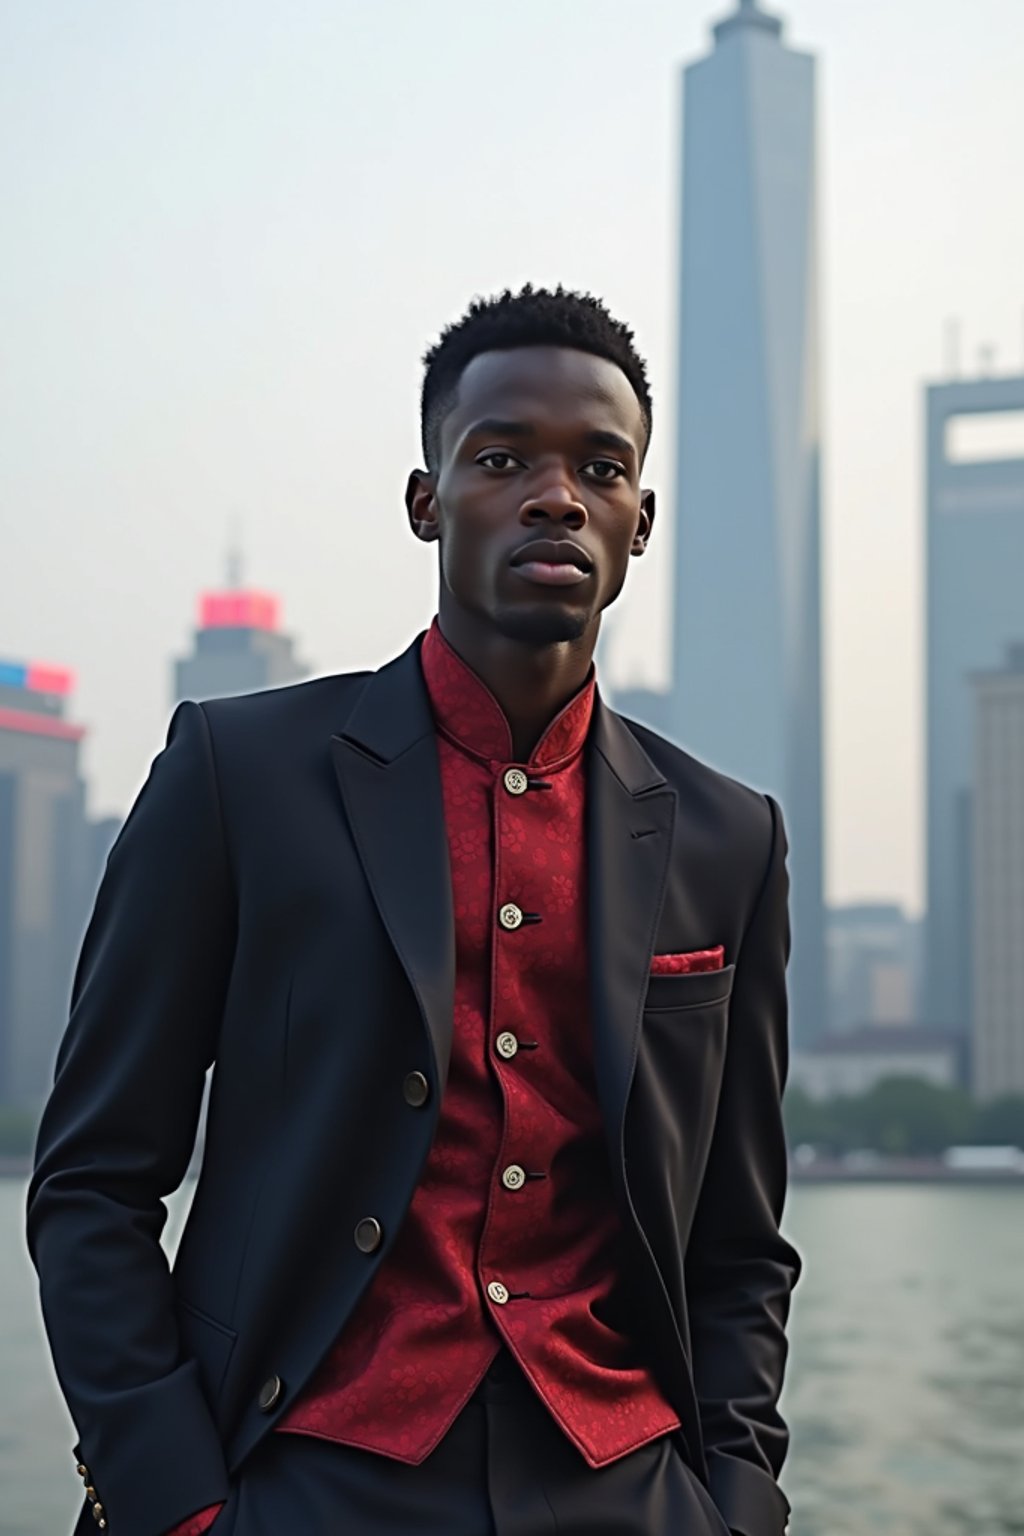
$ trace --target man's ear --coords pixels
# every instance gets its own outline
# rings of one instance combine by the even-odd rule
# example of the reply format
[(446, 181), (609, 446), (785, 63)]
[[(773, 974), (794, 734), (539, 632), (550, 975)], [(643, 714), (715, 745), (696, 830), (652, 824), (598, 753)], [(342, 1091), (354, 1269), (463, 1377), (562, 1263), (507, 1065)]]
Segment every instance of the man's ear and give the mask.
[(630, 551), (631, 555), (638, 556), (644, 554), (653, 526), (656, 509), (656, 499), (654, 490), (642, 490), (640, 497), (640, 513), (637, 528)]
[(423, 542), (433, 542), (439, 538), (436, 498), (436, 478), (428, 470), (412, 470), (407, 483), (405, 501), (409, 524), (415, 536)]

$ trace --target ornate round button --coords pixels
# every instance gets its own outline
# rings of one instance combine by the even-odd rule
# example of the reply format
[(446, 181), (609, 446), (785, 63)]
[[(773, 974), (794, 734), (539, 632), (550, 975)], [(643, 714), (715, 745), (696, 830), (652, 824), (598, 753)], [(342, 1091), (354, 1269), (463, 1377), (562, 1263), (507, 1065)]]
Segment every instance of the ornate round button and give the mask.
[(509, 1299), (509, 1292), (505, 1286), (499, 1281), (491, 1281), (487, 1287), (487, 1293), (492, 1302), (498, 1305), (503, 1305), (507, 1303)]
[(379, 1248), (383, 1240), (383, 1229), (379, 1221), (371, 1216), (359, 1221), (354, 1230), (354, 1240), (358, 1249), (365, 1254), (371, 1254)]
[(528, 788), (528, 778), (526, 773), (522, 768), (510, 767), (504, 772), (503, 779), (504, 787), (509, 794), (517, 797), (525, 793)]
[(413, 1071), (406, 1076), (403, 1083), (403, 1096), (406, 1103), (412, 1107), (421, 1107), (427, 1102), (430, 1092), (429, 1081), (423, 1073), (418, 1071)]
[(257, 1401), (260, 1411), (265, 1413), (273, 1410), (281, 1400), (284, 1390), (284, 1385), (280, 1377), (276, 1373), (267, 1379), (260, 1388)]
[(526, 1179), (525, 1170), (519, 1165), (513, 1164), (506, 1167), (501, 1175), (503, 1185), (510, 1190), (519, 1190), (524, 1184)]
[(507, 1031), (498, 1036), (496, 1042), (496, 1048), (500, 1056), (507, 1060), (513, 1059), (519, 1048), (517, 1037), (512, 1033)]
[(507, 931), (514, 931), (520, 926), (523, 920), (523, 914), (520, 908), (513, 903), (507, 903), (501, 907), (498, 914), (501, 927)]

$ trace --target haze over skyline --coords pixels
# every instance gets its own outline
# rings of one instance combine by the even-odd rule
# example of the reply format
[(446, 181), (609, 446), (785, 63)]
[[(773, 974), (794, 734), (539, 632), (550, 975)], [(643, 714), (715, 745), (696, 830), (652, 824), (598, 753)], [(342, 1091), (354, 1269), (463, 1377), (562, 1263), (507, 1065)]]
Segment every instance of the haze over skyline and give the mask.
[[(648, 557), (635, 566), (602, 658), (612, 682), (666, 680), (673, 499), (680, 67), (706, 49), (709, 25), (731, 7), (638, 0), (627, 24), (620, 4), (522, 0), (512, 29), (501, 12), (440, 0), (434, 4), (185, 0), (161, 9), (117, 0), (25, 6), (0, 4), (0, 182), (8, 215), (0, 303), (7, 364), (0, 387), (7, 429), (0, 471), (3, 566), (0, 655), (68, 663), (79, 675), (74, 714), (91, 727), (85, 763), (94, 812), (124, 814), (167, 728), (172, 659), (187, 650), (199, 589), (221, 584), (230, 519), (241, 525), (248, 579), (283, 595), (285, 623), (320, 672), (377, 664), (406, 643), (433, 613), (434, 561), (407, 533), (400, 499), (407, 470), (418, 461), (419, 356), (474, 294), (529, 280), (590, 288), (634, 326), (655, 387), (655, 437), (645, 479), (660, 491), (661, 519)], [(995, 346), (995, 371), (1022, 369), (1024, 217), (1015, 170), (1022, 130), (1020, 0), (794, 1), (782, 7), (790, 43), (820, 56), (825, 414), (826, 887), (832, 901), (887, 896), (921, 907), (921, 383), (944, 374), (944, 322), (964, 318), (963, 371), (973, 374), (979, 345)], [(717, 575), (728, 598), (728, 550)]]

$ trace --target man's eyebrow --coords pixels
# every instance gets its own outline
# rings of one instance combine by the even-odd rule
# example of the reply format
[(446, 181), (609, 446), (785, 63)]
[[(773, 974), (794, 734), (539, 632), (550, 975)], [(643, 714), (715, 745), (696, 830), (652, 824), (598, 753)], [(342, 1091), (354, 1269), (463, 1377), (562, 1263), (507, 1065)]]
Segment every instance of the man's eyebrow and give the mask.
[[(501, 438), (527, 438), (536, 434), (536, 428), (528, 423), (500, 418), (484, 418), (474, 423), (466, 432), (466, 437), (485, 435)], [(603, 448), (628, 456), (636, 457), (636, 447), (630, 439), (613, 431), (602, 429), (594, 429), (583, 434), (583, 441), (588, 447)]]
[(606, 448), (620, 453), (624, 455), (636, 456), (636, 448), (631, 440), (615, 432), (606, 430), (594, 430), (585, 434), (585, 441), (589, 446)]
[(466, 432), (466, 436), (486, 435), (500, 437), (516, 437), (523, 438), (534, 434), (535, 429), (526, 423), (496, 418), (484, 418), (473, 424)]

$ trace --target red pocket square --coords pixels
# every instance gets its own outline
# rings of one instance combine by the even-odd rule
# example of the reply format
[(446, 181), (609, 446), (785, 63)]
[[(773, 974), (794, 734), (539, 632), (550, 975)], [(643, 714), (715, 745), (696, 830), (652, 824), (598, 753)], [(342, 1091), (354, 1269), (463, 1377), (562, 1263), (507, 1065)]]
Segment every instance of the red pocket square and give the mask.
[(713, 948), (684, 953), (657, 955), (652, 958), (651, 975), (670, 975), (714, 971), (724, 968), (724, 945)]

